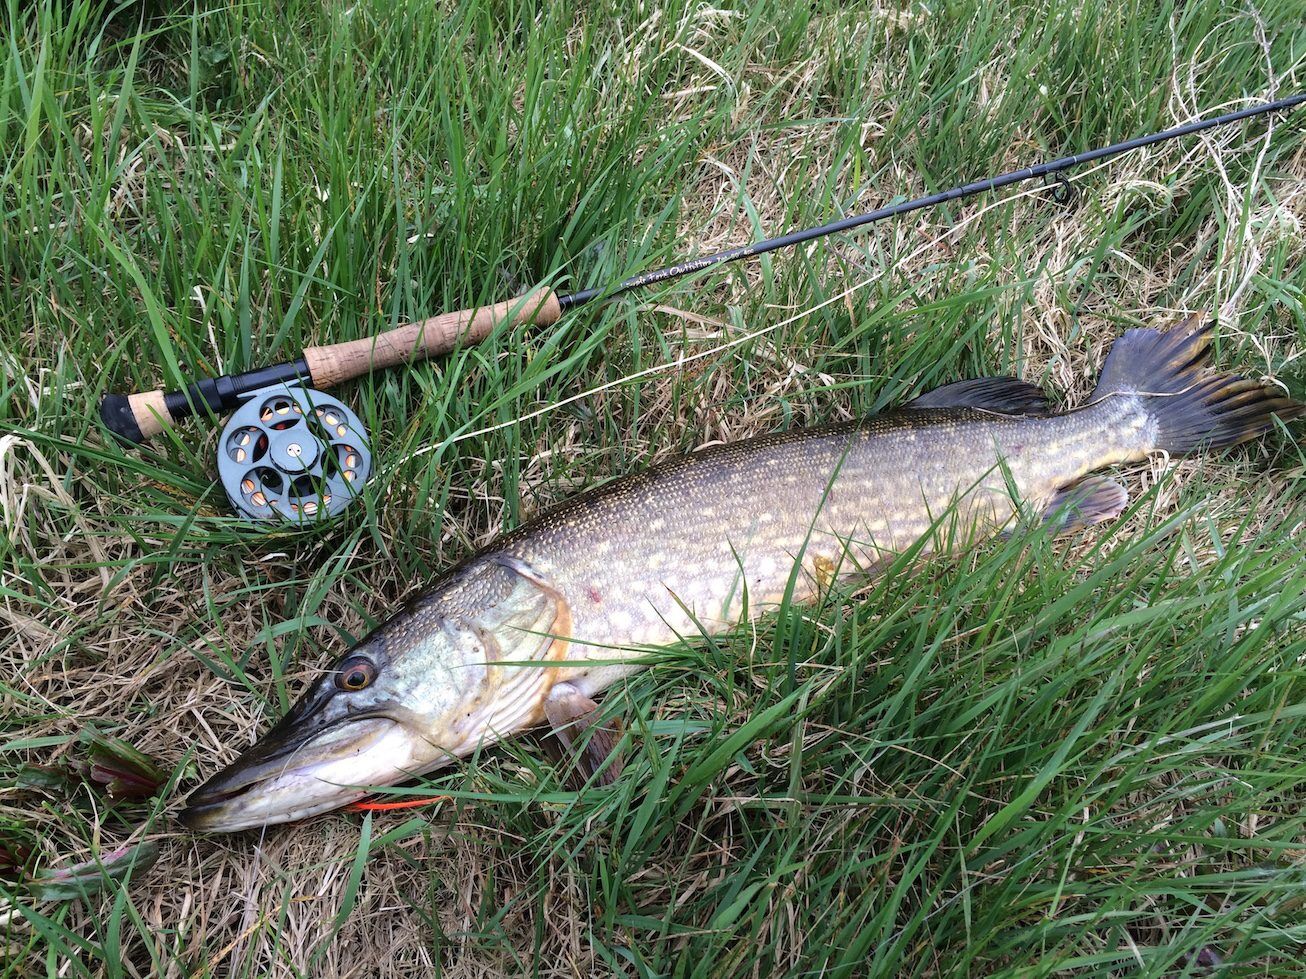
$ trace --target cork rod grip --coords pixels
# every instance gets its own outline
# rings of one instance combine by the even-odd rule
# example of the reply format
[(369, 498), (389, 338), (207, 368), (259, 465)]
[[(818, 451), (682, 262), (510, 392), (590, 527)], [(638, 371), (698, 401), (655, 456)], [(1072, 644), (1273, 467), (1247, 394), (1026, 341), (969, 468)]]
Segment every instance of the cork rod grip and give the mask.
[(561, 318), (561, 307), (555, 293), (547, 287), (542, 287), (520, 297), (480, 308), (449, 312), (421, 321), (404, 325), (372, 337), (305, 349), (304, 355), (314, 386), (325, 388), (374, 370), (446, 353), (458, 347), (478, 343), (504, 322), (517, 326), (529, 323), (546, 327)]

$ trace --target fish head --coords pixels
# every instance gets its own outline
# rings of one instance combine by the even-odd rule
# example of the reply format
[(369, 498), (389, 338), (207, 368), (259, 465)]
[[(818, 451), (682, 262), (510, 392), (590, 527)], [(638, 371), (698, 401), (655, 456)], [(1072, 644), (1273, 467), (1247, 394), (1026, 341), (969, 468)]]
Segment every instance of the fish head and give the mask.
[(391, 785), (434, 770), (475, 749), (538, 720), (539, 707), (553, 679), (546, 660), (562, 609), (556, 592), (515, 566), (495, 561), (487, 567), (470, 569), (388, 621), (339, 659), (303, 693), (292, 709), (234, 762), (192, 793), (180, 818), (192, 829), (208, 832), (237, 831), (306, 818), (360, 800), (378, 786)]

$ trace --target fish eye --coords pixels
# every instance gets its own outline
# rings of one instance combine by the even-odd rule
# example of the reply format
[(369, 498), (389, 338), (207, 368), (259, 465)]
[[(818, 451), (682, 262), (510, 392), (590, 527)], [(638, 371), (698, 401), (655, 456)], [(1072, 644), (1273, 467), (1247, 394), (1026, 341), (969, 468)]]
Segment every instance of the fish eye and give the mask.
[(371, 685), (376, 676), (376, 667), (372, 662), (364, 658), (359, 657), (345, 660), (337, 671), (336, 684), (338, 688), (345, 691), (354, 692), (362, 690)]

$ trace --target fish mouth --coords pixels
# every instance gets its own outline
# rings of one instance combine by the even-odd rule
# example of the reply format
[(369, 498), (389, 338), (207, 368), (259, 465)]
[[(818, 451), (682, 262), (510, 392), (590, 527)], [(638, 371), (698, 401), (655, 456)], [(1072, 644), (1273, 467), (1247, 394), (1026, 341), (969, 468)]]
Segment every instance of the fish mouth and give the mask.
[(231, 832), (298, 820), (334, 809), (369, 795), (370, 786), (389, 783), (404, 772), (401, 766), (411, 762), (412, 739), (402, 723), (383, 715), (347, 718), (304, 737), (288, 738), (281, 722), (231, 764), (191, 793), (179, 818), (190, 829), (201, 832)]

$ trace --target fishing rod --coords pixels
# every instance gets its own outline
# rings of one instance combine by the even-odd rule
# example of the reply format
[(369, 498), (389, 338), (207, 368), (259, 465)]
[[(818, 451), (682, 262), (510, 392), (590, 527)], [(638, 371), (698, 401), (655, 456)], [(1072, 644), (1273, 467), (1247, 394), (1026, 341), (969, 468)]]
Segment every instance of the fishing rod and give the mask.
[[(684, 261), (624, 279), (616, 284), (561, 295), (544, 285), (516, 298), (486, 306), (449, 312), (356, 340), (305, 348), (295, 360), (258, 369), (194, 381), (181, 389), (105, 395), (100, 406), (101, 419), (111, 432), (130, 443), (141, 443), (194, 413), (238, 411), (241, 425), (227, 425), (219, 450), (219, 471), (234, 505), (247, 517), (300, 519), (340, 510), (371, 472), (366, 435), (356, 417), (322, 390), (376, 370), (437, 356), (481, 341), (503, 324), (549, 326), (573, 309), (731, 262), (757, 256), (1029, 180), (1049, 178), (1081, 165), (1272, 112), (1289, 110), (1306, 103), (1306, 91), (1295, 95), (972, 182), (828, 223)], [(310, 482), (320, 487), (324, 479), (334, 479), (335, 494), (306, 492)], [(301, 418), (308, 424), (308, 434), (285, 435)], [(281, 496), (292, 497), (299, 486), (301, 503), (287, 503)], [(256, 399), (271, 396), (253, 408)]]

